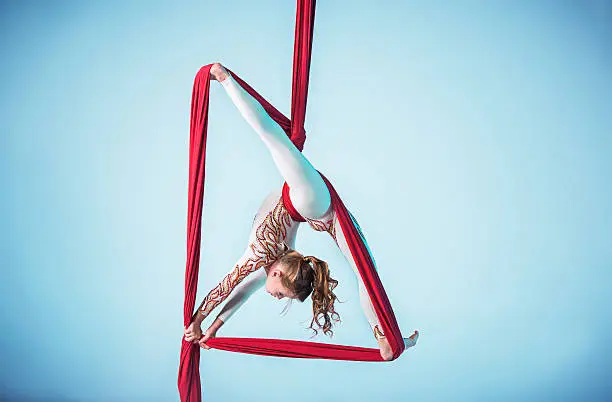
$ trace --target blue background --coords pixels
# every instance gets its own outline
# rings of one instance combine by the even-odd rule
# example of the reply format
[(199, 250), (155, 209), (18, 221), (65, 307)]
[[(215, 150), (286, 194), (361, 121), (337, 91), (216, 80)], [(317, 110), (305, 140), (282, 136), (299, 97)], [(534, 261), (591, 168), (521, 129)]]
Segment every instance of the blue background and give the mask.
[[(605, 401), (612, 396), (611, 225), (612, 9), (608, 1), (446, 1), (426, 2), (320, 1), (317, 10), (306, 130), (310, 133), (304, 154), (329, 177), (362, 226), (404, 334), (420, 329), (419, 344), (390, 364), (293, 360), (208, 351), (200, 359), (206, 401)], [(193, 79), (200, 65), (220, 61), (239, 74), (282, 111), (289, 114), (295, 2), (286, 0), (207, 2), (2, 2), (0, 9), (1, 82), (0, 103), (0, 401), (176, 401), (184, 283), (190, 97)], [(261, 141), (242, 119), (218, 83), (212, 84), (202, 264), (198, 303), (233, 265), (245, 248), (252, 217), (265, 195), (283, 183)], [(376, 346), (359, 306), (355, 277), (329, 236), (302, 227), (296, 248), (328, 261), (339, 285), (341, 323), (330, 342)], [(261, 290), (225, 326), (218, 335), (309, 339), (310, 304), (294, 303), (287, 315), (278, 316), (284, 305)]]

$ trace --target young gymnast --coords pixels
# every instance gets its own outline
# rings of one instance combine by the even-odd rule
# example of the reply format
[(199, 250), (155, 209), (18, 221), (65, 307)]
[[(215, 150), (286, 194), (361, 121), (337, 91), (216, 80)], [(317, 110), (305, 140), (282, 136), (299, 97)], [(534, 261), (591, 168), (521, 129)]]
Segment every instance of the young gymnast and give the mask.
[[(241, 87), (221, 64), (215, 62), (210, 71), (211, 78), (221, 84), (243, 117), (259, 135), (271, 153), (274, 162), (287, 185), (269, 194), (260, 207), (254, 219), (247, 249), (235, 266), (203, 300), (193, 321), (184, 331), (185, 341), (199, 343), (202, 348), (209, 349), (205, 341), (216, 336), (218, 329), (232, 316), (254, 291), (264, 286), (267, 292), (278, 299), (289, 298), (303, 302), (310, 294), (313, 305), (313, 316), (310, 327), (313, 331), (322, 330), (325, 335), (332, 335), (332, 322), (340, 319), (334, 307), (336, 296), (333, 291), (338, 282), (331, 277), (327, 263), (313, 256), (305, 256), (294, 250), (295, 238), (300, 221), (306, 222), (316, 231), (324, 231), (330, 234), (356, 274), (359, 284), (360, 303), (379, 346), (383, 360), (392, 360), (392, 351), (390, 345), (382, 331), (369, 297), (352, 257), (346, 240), (331, 204), (331, 197), (322, 177), (303, 154), (295, 146), (283, 130), (265, 111), (258, 101)], [(227, 298), (227, 302), (211, 325), (203, 334), (200, 323)], [(415, 331), (409, 338), (404, 338), (406, 348), (416, 345), (419, 333)], [(355, 227), (360, 228), (351, 214)]]

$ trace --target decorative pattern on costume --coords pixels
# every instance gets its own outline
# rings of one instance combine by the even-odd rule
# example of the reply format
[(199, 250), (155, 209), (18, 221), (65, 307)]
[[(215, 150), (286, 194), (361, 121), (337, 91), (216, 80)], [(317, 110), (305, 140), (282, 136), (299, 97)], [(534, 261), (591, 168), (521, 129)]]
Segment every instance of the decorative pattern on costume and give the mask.
[(270, 211), (264, 220), (259, 226), (256, 231), (256, 240), (250, 246), (253, 254), (268, 262), (272, 262), (279, 257), (281, 253), (285, 251), (285, 242), (287, 235), (287, 229), (292, 225), (292, 220), (287, 209), (285, 207), (281, 196), (272, 211)]
[(337, 244), (336, 234), (336, 230), (334, 222), (335, 218), (335, 212), (330, 219), (325, 221), (305, 218), (313, 230), (318, 231), (325, 231), (329, 233)]
[(384, 333), (380, 330), (379, 325), (375, 325), (373, 329), (375, 339), (378, 340), (385, 337)]
[(256, 239), (249, 246), (253, 254), (243, 263), (238, 265), (213, 289), (209, 293), (205, 298), (199, 308), (200, 313), (207, 317), (211, 311), (227, 298), (234, 288), (247, 276), (260, 268), (271, 264), (286, 250), (285, 243), (288, 228), (291, 224), (291, 218), (281, 199), (260, 225), (256, 228)]

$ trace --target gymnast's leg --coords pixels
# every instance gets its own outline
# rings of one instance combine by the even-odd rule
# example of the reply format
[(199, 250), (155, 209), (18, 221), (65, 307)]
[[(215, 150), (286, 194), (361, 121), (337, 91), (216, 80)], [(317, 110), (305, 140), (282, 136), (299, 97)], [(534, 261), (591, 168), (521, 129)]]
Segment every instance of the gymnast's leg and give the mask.
[[(386, 361), (385, 355), (390, 358), (392, 352), (389, 344), (381, 330), (382, 329), (368, 293), (362, 280), (359, 271), (351, 254), (344, 232), (339, 224), (336, 234), (338, 246), (350, 265), (354, 272), (358, 281), (359, 295), (362, 309), (371, 327), (375, 337), (381, 349), (381, 353)], [(375, 260), (361, 229), (355, 217), (349, 212), (350, 217), (358, 231), (358, 232), (370, 255), (375, 269), (378, 270)], [(417, 330), (409, 338), (404, 338), (404, 344), (406, 349), (416, 345), (419, 335)]]
[(220, 82), (244, 118), (259, 135), (269, 150), (276, 166), (284, 179), (290, 187), (290, 195), (293, 205), (300, 214), (306, 218), (315, 219), (319, 218), (327, 212), (331, 204), (331, 197), (326, 185), (321, 176), (307, 159), (295, 146), (283, 130), (266, 112), (259, 102), (254, 98), (236, 82), (228, 71), (217, 62), (211, 69), (211, 77)]

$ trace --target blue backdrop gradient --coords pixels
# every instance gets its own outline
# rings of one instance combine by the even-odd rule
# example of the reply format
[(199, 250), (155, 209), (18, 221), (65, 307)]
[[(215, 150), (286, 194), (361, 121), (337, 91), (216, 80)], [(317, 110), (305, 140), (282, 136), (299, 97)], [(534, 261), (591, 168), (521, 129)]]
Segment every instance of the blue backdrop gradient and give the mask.
[[(320, 1), (317, 7), (308, 109), (306, 155), (333, 183), (362, 226), (403, 332), (421, 330), (419, 344), (393, 363), (383, 364), (269, 358), (216, 351), (202, 352), (201, 371), (205, 401), (607, 401), (612, 397), (609, 374), (612, 369), (612, 200), (611, 177), (612, 55), (612, 6), (608, 1), (446, 1)], [(295, 2), (290, 0), (212, 2), (112, 1), (2, 2), (0, 6), (0, 207), (0, 401), (179, 401), (176, 383), (182, 327), (190, 101), (193, 79), (199, 67), (218, 60), (237, 72), (285, 114), (289, 114)], [(218, 83), (212, 85), (199, 302), (230, 268), (245, 249), (252, 216), (267, 193), (283, 184), (264, 145), (239, 114)], [(355, 277), (329, 236), (302, 227), (296, 248), (327, 260), (339, 282), (341, 322), (332, 341), (319, 336), (319, 341), (376, 346), (359, 305)], [(279, 315), (284, 305), (261, 290), (224, 326), (218, 335), (309, 339), (310, 303), (294, 303), (286, 316)]]

